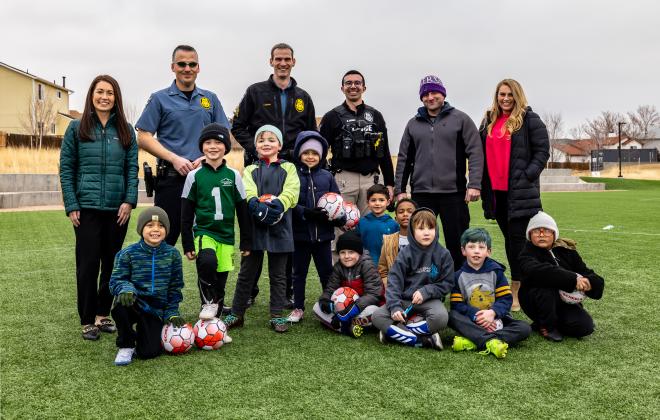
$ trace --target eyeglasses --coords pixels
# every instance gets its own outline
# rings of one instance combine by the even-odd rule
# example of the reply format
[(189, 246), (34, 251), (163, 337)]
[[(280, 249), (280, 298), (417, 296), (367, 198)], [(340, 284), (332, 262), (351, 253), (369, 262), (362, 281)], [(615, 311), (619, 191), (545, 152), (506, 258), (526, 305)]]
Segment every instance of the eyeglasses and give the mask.
[(361, 81), (352, 81), (346, 80), (348, 81), (344, 81), (343, 85), (348, 87), (350, 86), (354, 86), (359, 87), (363, 85), (363, 82)]
[(185, 62), (181, 61), (175, 63), (179, 68), (184, 69), (187, 67), (194, 69), (198, 66), (198, 63), (196, 62)]
[(533, 234), (540, 235), (548, 236), (550, 234), (554, 234), (554, 231), (550, 229), (542, 227), (538, 228), (535, 228), (531, 231)]

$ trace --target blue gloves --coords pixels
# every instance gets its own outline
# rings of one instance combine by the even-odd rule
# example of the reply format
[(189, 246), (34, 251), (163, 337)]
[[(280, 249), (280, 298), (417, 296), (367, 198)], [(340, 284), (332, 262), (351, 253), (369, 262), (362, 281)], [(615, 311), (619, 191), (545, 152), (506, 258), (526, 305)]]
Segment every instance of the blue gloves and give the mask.
[(258, 221), (266, 225), (274, 225), (282, 219), (284, 207), (279, 199), (273, 199), (270, 203), (264, 202), (260, 202), (257, 198), (253, 198), (248, 201), (248, 209), (254, 218)]
[(339, 313), (337, 315), (340, 321), (345, 322), (349, 321), (360, 313), (360, 310), (358, 306), (354, 303), (353, 304)]

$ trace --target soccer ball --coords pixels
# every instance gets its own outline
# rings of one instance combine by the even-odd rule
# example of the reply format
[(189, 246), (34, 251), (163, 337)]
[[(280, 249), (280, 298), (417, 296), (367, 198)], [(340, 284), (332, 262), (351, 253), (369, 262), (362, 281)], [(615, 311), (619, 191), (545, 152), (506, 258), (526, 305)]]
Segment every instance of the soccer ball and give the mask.
[(187, 352), (192, 346), (195, 337), (194, 336), (193, 328), (189, 324), (185, 324), (181, 327), (176, 327), (172, 324), (167, 324), (163, 326), (161, 335), (162, 345), (165, 351), (172, 354), (181, 354)]
[(342, 229), (347, 231), (352, 229), (359, 224), (360, 216), (360, 212), (358, 208), (355, 204), (351, 202), (345, 201), (343, 205), (346, 216), (346, 223)]
[(195, 343), (200, 349), (207, 350), (212, 350), (219, 349), (224, 343), (224, 339), (227, 333), (227, 328), (223, 321), (217, 318), (214, 318), (210, 320), (198, 320), (193, 329), (195, 336)]
[(349, 287), (340, 287), (332, 294), (331, 299), (334, 305), (335, 312), (341, 312), (359, 299), (359, 296), (355, 290)]
[(568, 304), (577, 304), (582, 302), (586, 297), (586, 295), (580, 291), (576, 290), (570, 293), (562, 290), (559, 290), (559, 294), (562, 301)]
[(328, 219), (333, 220), (338, 219), (344, 216), (345, 212), (343, 205), (344, 201), (341, 195), (333, 192), (329, 192), (322, 195), (319, 199), (317, 203), (317, 207), (324, 209), (328, 214)]
[(262, 194), (258, 199), (259, 202), (266, 203), (270, 203), (273, 199), (277, 199), (278, 198), (276, 195), (270, 194)]

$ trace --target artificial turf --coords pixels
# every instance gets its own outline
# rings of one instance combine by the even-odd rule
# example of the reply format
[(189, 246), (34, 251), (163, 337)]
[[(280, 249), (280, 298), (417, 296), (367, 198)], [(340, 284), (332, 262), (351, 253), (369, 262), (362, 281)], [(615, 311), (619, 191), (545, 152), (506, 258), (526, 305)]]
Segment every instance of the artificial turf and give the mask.
[[(603, 300), (584, 303), (598, 326), (593, 336), (551, 344), (535, 334), (510, 351), (503, 361), (473, 353), (454, 353), (379, 344), (373, 331), (356, 340), (324, 330), (311, 314), (311, 307), (320, 290), (313, 269), (308, 280), (306, 319), (281, 336), (268, 329), (268, 284), (262, 277), (258, 303), (248, 311), (245, 327), (232, 332), (234, 342), (212, 352), (194, 350), (182, 356), (165, 356), (117, 368), (112, 363), (116, 350), (113, 335), (104, 334), (99, 342), (82, 341), (76, 308), (74, 240), (71, 224), (61, 211), (0, 213), (0, 394), (0, 415), (4, 418), (328, 418), (657, 418), (660, 414), (660, 333), (660, 316), (656, 305), (660, 288), (656, 259), (660, 246), (660, 183), (615, 182), (617, 191), (594, 193), (547, 193), (542, 196), (545, 210), (556, 218), (562, 236), (574, 238), (585, 261), (607, 280)], [(198, 308), (194, 263), (184, 262), (185, 284), (182, 312), (188, 321), (195, 319)], [(502, 239), (496, 224), (483, 220), (479, 204), (471, 204), (472, 225), (486, 227), (494, 237), (493, 257), (505, 263)], [(137, 240), (134, 216), (125, 245)], [(453, 332), (446, 329), (442, 339), (448, 349)], [(230, 276), (228, 295), (232, 296), (235, 273)]]

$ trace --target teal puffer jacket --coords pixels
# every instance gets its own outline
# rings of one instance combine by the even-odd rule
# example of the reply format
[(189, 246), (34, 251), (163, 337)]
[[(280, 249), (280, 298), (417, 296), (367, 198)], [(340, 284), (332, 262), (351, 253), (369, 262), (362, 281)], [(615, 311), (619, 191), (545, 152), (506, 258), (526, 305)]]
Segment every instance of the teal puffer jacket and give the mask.
[(81, 141), (78, 134), (80, 120), (75, 120), (70, 123), (63, 139), (60, 157), (60, 180), (66, 214), (81, 209), (117, 210), (123, 202), (135, 207), (137, 203), (138, 187), (138, 149), (134, 129), (130, 127), (132, 137), (130, 146), (126, 149), (121, 145), (116, 128), (116, 120), (113, 113), (104, 128), (95, 117), (94, 141)]

